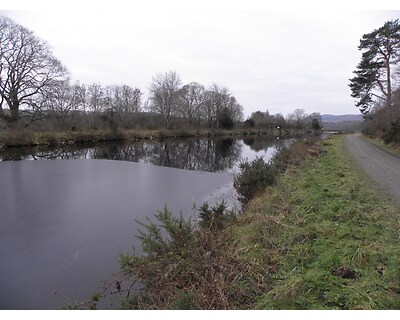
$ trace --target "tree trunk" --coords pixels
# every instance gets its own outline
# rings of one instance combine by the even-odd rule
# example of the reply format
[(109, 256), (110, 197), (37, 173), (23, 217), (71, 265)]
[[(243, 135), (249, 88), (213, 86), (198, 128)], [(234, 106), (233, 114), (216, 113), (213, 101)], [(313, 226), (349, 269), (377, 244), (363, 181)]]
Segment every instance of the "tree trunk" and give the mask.
[(387, 106), (389, 106), (389, 108), (392, 104), (392, 97), (391, 80), (391, 73), (389, 60), (388, 58), (386, 62), (387, 64)]

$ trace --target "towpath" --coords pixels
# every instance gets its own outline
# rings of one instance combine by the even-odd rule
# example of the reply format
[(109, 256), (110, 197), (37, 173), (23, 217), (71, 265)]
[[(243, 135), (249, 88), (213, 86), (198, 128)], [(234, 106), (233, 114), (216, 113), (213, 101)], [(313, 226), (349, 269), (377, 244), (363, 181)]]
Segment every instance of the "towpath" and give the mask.
[(350, 135), (345, 137), (345, 144), (350, 154), (355, 158), (366, 173), (384, 190), (391, 195), (394, 200), (400, 203), (400, 158), (397, 157), (381, 149), (361, 138), (360, 135)]

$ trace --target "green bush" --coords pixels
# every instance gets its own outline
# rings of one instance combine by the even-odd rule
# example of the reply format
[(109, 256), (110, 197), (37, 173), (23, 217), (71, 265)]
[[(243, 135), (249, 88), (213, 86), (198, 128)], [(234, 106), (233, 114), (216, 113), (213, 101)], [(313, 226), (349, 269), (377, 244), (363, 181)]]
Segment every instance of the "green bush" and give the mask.
[(193, 230), (194, 230), (190, 220), (185, 220), (181, 215), (179, 218), (172, 216), (171, 212), (169, 212), (166, 206), (165, 206), (163, 211), (159, 211), (155, 216), (159, 223), (158, 225), (149, 220), (147, 224), (137, 221), (141, 225), (145, 228), (145, 231), (139, 230), (139, 235), (138, 237), (141, 241), (143, 250), (149, 258), (152, 257), (158, 257), (170, 252), (182, 254), (187, 254), (186, 249), (193, 244), (194, 239)]
[(199, 225), (203, 228), (212, 230), (217, 229), (221, 230), (224, 226), (226, 222), (231, 220), (228, 218), (234, 217), (234, 212), (227, 210), (226, 202), (223, 200), (222, 202), (210, 208), (209, 204), (206, 201), (199, 209), (199, 216), (200, 220)]
[(212, 207), (205, 203), (199, 210), (201, 222), (195, 226), (188, 220), (175, 217), (165, 208), (156, 215), (157, 222), (153, 223), (149, 220), (145, 223), (140, 223), (143, 228), (138, 237), (141, 241), (144, 255), (121, 255), (120, 264), (128, 289), (137, 279), (144, 286), (133, 295), (129, 295), (129, 289), (126, 297), (122, 302), (125, 309), (235, 309), (241, 306), (247, 307), (253, 296), (260, 294), (260, 287), (264, 288), (263, 280), (264, 268), (260, 269), (261, 275), (252, 269), (227, 248), (231, 245), (228, 229), (228, 221), (232, 221), (236, 217), (226, 208), (225, 201)]
[(239, 194), (239, 200), (243, 203), (247, 203), (258, 193), (263, 191), (266, 187), (271, 185), (275, 183), (276, 179), (272, 165), (265, 162), (261, 157), (257, 157), (257, 158), (250, 162), (246, 160), (239, 163), (239, 167), (241, 171), (239, 175), (235, 177), (234, 182), (234, 186), (236, 190)]

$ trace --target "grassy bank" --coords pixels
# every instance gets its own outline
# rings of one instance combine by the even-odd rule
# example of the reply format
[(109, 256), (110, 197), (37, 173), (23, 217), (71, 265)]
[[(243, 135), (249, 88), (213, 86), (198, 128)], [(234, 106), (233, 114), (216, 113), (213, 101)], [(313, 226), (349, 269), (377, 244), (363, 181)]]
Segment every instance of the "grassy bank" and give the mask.
[(375, 191), (371, 183), (346, 154), (341, 136), (322, 143), (323, 155), (313, 158), (298, 166), (291, 166), (281, 178), (279, 185), (268, 190), (261, 196), (253, 200), (242, 219), (248, 222), (236, 230), (247, 230), (246, 237), (238, 236), (237, 241), (246, 245), (243, 239), (252, 239), (246, 246), (251, 251), (247, 253), (250, 257), (260, 256), (267, 260), (271, 287), (254, 300), (254, 308), (271, 309), (400, 309), (400, 255), (399, 226), (400, 209)]
[(168, 130), (164, 129), (154, 130), (130, 130), (118, 129), (114, 131), (97, 130), (54, 132), (38, 132), (18, 131), (0, 132), (0, 148), (5, 147), (32, 146), (50, 145), (55, 146), (60, 145), (80, 143), (95, 143), (109, 141), (138, 140), (143, 139), (155, 139), (185, 137), (194, 137), (199, 136), (204, 137), (227, 136), (259, 135), (282, 136), (293, 134), (293, 132), (286, 131), (270, 130), (246, 129), (222, 130), (209, 129), (191, 130)]

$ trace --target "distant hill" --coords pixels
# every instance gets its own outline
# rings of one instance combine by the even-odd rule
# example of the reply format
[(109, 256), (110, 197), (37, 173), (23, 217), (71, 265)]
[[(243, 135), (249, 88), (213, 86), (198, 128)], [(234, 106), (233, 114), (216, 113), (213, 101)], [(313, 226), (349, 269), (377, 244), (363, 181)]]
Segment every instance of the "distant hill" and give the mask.
[(322, 122), (325, 123), (330, 123), (347, 122), (349, 121), (354, 122), (354, 121), (358, 122), (362, 122), (363, 120), (363, 116), (360, 114), (355, 114), (335, 115), (327, 114), (323, 114), (321, 115), (322, 119)]
[(360, 114), (333, 115), (328, 114), (321, 115), (324, 130), (329, 131), (357, 131), (361, 130), (362, 124), (364, 120), (362, 115)]

